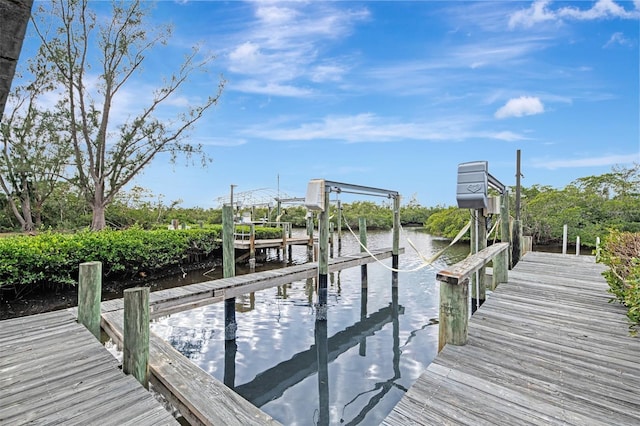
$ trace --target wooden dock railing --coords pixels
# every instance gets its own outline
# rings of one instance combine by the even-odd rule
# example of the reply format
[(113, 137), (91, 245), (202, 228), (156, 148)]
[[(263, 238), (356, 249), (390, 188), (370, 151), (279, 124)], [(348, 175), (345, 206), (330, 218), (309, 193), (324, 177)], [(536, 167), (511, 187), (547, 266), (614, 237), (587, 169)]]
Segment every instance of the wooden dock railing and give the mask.
[(438, 353), (448, 343), (456, 345), (465, 345), (468, 339), (469, 303), (469, 277), (493, 260), (493, 289), (499, 283), (508, 282), (508, 269), (509, 243), (504, 243), (496, 243), (437, 273), (436, 279), (440, 282), (439, 333)]

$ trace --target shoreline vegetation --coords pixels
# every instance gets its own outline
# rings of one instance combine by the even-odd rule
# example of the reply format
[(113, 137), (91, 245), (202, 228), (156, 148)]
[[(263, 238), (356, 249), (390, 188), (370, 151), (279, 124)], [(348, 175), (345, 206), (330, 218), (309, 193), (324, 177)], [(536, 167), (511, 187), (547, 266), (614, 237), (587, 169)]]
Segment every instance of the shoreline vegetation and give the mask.
[[(123, 192), (106, 208), (106, 220), (110, 228), (93, 232), (86, 227), (91, 221), (91, 211), (81, 197), (59, 187), (62, 192), (54, 194), (39, 212), (36, 231), (17, 233), (19, 227), (6, 203), (0, 208), (0, 246), (0, 318), (6, 318), (7, 312), (17, 313), (9, 304), (25, 300), (28, 294), (47, 294), (60, 295), (75, 288), (79, 264), (88, 261), (102, 261), (105, 285), (120, 283), (119, 287), (174, 270), (183, 270), (201, 262), (214, 262), (220, 248), (222, 209), (182, 208), (178, 200), (167, 205), (143, 188), (135, 187), (128, 192)], [(585, 253), (596, 244), (597, 237), (604, 242), (600, 259), (614, 271), (607, 277), (615, 299), (629, 308), (629, 318), (636, 327), (640, 319), (640, 249), (637, 237), (640, 233), (640, 163), (628, 169), (616, 168), (610, 173), (578, 179), (562, 189), (536, 185), (521, 189), (522, 201), (520, 214), (524, 235), (531, 236), (534, 246), (549, 246), (562, 244), (564, 225), (568, 228), (567, 240), (570, 244), (579, 237)], [(470, 219), (469, 211), (452, 206), (423, 207), (413, 196), (400, 207), (401, 226), (422, 226), (428, 234), (447, 239), (453, 239)], [(366, 217), (367, 229), (388, 230), (394, 225), (391, 202), (357, 201), (341, 205), (342, 229), (357, 229), (359, 217)], [(308, 210), (300, 205), (279, 208), (248, 206), (235, 210), (236, 220), (240, 222), (248, 218), (265, 222), (286, 222), (297, 228), (306, 228)], [(257, 225), (256, 238), (281, 238), (281, 229)], [(508, 189), (511, 218), (515, 216), (515, 187)], [(337, 206), (332, 205), (330, 213), (336, 226)], [(498, 218), (490, 216), (487, 224), (490, 229)], [(70, 303), (64, 294), (61, 304)], [(167, 229), (170, 221), (176, 229)], [(469, 240), (468, 234), (462, 241)]]

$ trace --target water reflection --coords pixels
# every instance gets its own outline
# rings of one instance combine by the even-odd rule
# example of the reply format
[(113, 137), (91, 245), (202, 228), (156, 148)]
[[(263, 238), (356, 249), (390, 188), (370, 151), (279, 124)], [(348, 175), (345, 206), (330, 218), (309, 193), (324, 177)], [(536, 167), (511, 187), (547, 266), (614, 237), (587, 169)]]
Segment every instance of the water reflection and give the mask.
[[(369, 264), (367, 276), (363, 276), (359, 267), (329, 274), (328, 299), (328, 321), (316, 321), (313, 308), (318, 296), (314, 278), (238, 297), (236, 301), (237, 340), (224, 342), (224, 304), (217, 304), (166, 317), (153, 324), (153, 330), (204, 369), (283, 424), (379, 424), (435, 356), (437, 348), (437, 327), (431, 327), (437, 316), (437, 286), (435, 280), (435, 270), (466, 256), (467, 246), (456, 247), (433, 267), (410, 273), (399, 272), (395, 288), (388, 269), (379, 264)], [(410, 230), (405, 233), (427, 258), (449, 242), (435, 240), (426, 234)], [(408, 245), (400, 243), (408, 251), (400, 257), (400, 269), (409, 270), (421, 264), (419, 257)], [(369, 232), (368, 247), (373, 248), (390, 247), (392, 234)], [(342, 244), (342, 255), (359, 251), (356, 240), (344, 234)], [(297, 253), (294, 247), (293, 257), (307, 257), (306, 247), (301, 247)]]

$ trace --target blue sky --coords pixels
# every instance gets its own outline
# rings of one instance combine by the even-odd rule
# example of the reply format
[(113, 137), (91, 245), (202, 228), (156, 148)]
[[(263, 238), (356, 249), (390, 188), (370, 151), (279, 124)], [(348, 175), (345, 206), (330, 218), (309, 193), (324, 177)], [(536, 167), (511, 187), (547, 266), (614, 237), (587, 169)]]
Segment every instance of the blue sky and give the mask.
[(523, 186), (546, 185), (561, 188), (577, 178), (609, 172), (614, 165), (630, 166), (640, 160), (640, 97), (639, 82), (640, 2), (601, 0), (569, 2), (477, 1), (301, 1), (291, 2), (255, 1), (160, 1), (153, 10), (152, 23), (172, 23), (174, 32), (169, 44), (148, 57), (144, 72), (118, 102), (119, 110), (135, 109), (140, 88), (153, 86), (161, 74), (176, 68), (192, 45), (200, 44), (203, 54), (216, 54), (208, 76), (195, 78), (172, 104), (177, 108), (214, 93), (220, 73), (228, 81), (220, 102), (191, 132), (192, 141), (202, 143), (214, 162), (204, 169), (180, 160), (172, 166), (165, 157), (158, 157), (135, 182), (167, 200), (183, 199), (182, 206), (217, 207), (217, 198), (228, 194), (230, 184), (238, 185), (235, 193), (279, 186), (282, 195), (303, 196), (309, 179), (320, 178), (400, 191), (405, 202), (415, 196), (422, 205), (454, 205), (457, 164), (468, 161), (487, 160), (490, 173), (507, 185), (515, 185), (516, 150), (522, 150)]

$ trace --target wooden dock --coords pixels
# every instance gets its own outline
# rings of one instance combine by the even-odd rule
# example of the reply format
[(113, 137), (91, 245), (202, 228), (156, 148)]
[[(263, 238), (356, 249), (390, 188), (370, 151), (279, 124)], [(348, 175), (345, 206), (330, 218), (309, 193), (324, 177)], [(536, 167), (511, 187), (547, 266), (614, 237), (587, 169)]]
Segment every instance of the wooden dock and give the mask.
[(388, 426), (429, 425), (640, 425), (640, 339), (630, 337), (624, 308), (616, 303), (607, 303), (611, 298), (601, 273), (606, 267), (595, 263), (593, 257), (529, 252), (509, 274), (508, 283), (500, 285), (473, 316), (469, 324), (469, 340), (466, 346), (446, 345), (433, 362), (401, 400), (383, 423)]
[[(190, 361), (157, 335), (150, 333), (149, 361), (150, 381), (173, 406), (177, 408), (190, 423), (195, 424), (236, 426), (253, 425), (275, 425), (279, 423)], [(218, 302), (244, 294), (293, 282), (314, 277), (318, 274), (318, 263), (308, 263), (284, 268), (215, 280), (151, 293), (149, 299), (151, 316), (156, 317)], [(102, 302), (102, 327), (119, 346), (123, 342), (123, 299)], [(329, 259), (329, 272), (375, 262), (367, 253), (357, 253), (353, 255)], [(391, 249), (373, 250), (376, 259), (385, 259), (391, 257), (392, 253)]]
[[(275, 239), (256, 239), (254, 242), (254, 249), (280, 248), (283, 248), (294, 245), (309, 245), (309, 237), (289, 237), (285, 239), (281, 238)], [(236, 239), (234, 242), (234, 249), (249, 250), (251, 247), (251, 242), (248, 240)], [(317, 241), (316, 237), (315, 241)]]
[(119, 368), (119, 363), (84, 326), (78, 324), (72, 314), (65, 310), (0, 321), (0, 424), (7, 425), (29, 424), (102, 425), (173, 425), (178, 423), (164, 407), (133, 377), (125, 375)]

